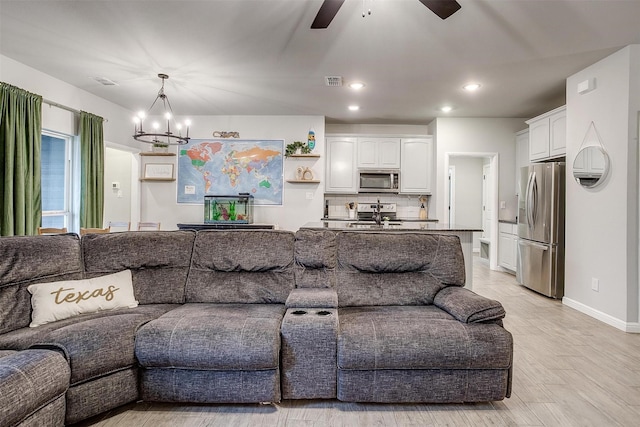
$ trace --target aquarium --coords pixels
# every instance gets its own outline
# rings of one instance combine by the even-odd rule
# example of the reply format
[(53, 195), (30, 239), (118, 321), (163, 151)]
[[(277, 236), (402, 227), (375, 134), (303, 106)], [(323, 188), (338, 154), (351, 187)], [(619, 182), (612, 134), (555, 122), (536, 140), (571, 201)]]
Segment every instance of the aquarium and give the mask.
[(214, 223), (249, 224), (253, 223), (253, 211), (254, 197), (246, 193), (241, 193), (237, 195), (205, 195), (204, 200), (204, 223)]

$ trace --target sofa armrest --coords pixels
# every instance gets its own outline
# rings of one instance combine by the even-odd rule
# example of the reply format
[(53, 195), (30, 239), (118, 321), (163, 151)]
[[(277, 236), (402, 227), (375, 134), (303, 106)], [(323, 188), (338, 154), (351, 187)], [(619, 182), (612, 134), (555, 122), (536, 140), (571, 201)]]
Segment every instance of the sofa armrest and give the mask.
[(504, 318), (506, 314), (504, 309), (500, 302), (481, 296), (465, 288), (450, 286), (439, 291), (434, 298), (434, 305), (445, 311), (461, 322), (466, 323), (492, 322)]
[(291, 291), (286, 301), (286, 308), (338, 308), (338, 300), (337, 293), (334, 289), (322, 288), (298, 288)]

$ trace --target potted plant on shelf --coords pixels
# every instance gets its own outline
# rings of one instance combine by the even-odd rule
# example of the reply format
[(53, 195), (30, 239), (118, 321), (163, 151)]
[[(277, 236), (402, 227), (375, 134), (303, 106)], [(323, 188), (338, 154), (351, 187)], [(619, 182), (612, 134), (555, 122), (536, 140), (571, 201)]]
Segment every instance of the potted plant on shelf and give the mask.
[(168, 153), (168, 149), (169, 145), (168, 144), (154, 143), (152, 146), (152, 152), (157, 153)]
[(295, 154), (307, 154), (311, 153), (311, 150), (308, 145), (300, 141), (294, 141), (293, 143), (289, 144), (287, 144), (285, 151), (285, 156), (287, 157), (291, 156)]

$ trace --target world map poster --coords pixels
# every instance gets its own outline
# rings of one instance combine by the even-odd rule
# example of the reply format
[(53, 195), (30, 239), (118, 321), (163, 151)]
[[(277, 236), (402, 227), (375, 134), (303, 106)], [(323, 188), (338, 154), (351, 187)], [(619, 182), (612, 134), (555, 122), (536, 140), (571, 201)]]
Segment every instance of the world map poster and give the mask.
[(254, 196), (254, 205), (283, 205), (283, 192), (284, 140), (193, 139), (187, 144), (180, 147), (178, 152), (177, 203), (204, 204), (204, 195), (236, 195), (240, 193), (248, 193)]

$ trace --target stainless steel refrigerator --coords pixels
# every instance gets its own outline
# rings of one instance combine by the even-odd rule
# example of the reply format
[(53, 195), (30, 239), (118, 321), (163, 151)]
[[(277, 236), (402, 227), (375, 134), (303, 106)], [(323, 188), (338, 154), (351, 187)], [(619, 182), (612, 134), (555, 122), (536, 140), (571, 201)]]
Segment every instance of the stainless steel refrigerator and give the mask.
[(562, 298), (564, 294), (564, 233), (565, 203), (565, 162), (550, 162), (533, 164), (521, 169), (521, 180), (518, 204), (518, 282), (531, 289), (547, 296), (555, 298)]

